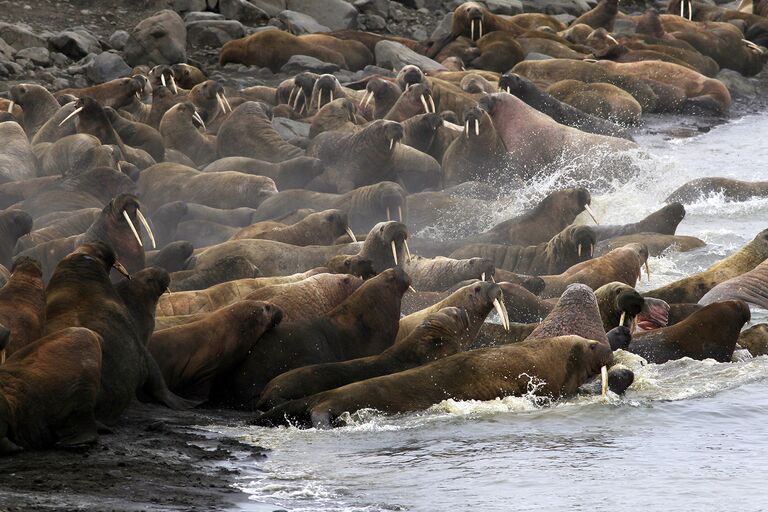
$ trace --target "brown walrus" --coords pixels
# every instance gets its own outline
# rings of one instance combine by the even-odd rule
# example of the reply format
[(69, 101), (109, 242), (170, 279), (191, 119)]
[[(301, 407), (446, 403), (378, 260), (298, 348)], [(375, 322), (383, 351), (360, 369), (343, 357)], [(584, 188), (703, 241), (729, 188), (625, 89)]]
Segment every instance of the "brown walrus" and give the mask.
[(42, 336), (45, 323), (45, 296), (40, 265), (37, 261), (26, 257), (19, 257), (14, 262), (9, 280), (0, 290), (0, 324), (10, 330), (10, 342), (1, 352), (10, 355), (38, 339)]
[(219, 158), (234, 156), (247, 157), (275, 163), (299, 157), (305, 155), (303, 150), (285, 141), (273, 127), (262, 103), (247, 101), (236, 107), (221, 125), (217, 135), (217, 150)]
[(444, 291), (459, 283), (472, 279), (479, 279), (491, 278), (495, 272), (495, 268), (492, 262), (483, 258), (474, 258), (458, 259), (441, 257), (431, 258), (424, 258), (417, 255), (406, 259), (403, 268), (411, 278), (413, 287), (421, 291)]
[(312, 395), (324, 391), (371, 378), (395, 373), (426, 364), (432, 361), (460, 352), (462, 348), (459, 339), (469, 327), (469, 318), (463, 309), (450, 307), (431, 314), (416, 327), (407, 338), (377, 355), (340, 362), (311, 365), (286, 372), (273, 379), (266, 385), (259, 401), (254, 408), (258, 410), (267, 410), (287, 401)]
[(616, 327), (623, 326), (637, 325), (637, 329), (648, 330), (668, 326), (670, 306), (662, 301), (651, 298), (644, 298), (632, 287), (624, 283), (616, 282), (611, 282), (595, 290), (595, 295), (597, 299), (604, 329), (607, 333)]
[(50, 118), (54, 116), (61, 107), (56, 99), (48, 90), (41, 86), (36, 84), (19, 84), (10, 88), (10, 97), (13, 102), (21, 106), (23, 110), (23, 115), (21, 121), (21, 125), (31, 141), (35, 135)]
[(595, 233), (598, 241), (610, 238), (632, 234), (643, 233), (656, 233), (670, 235), (674, 235), (678, 226), (685, 216), (685, 209), (681, 203), (672, 203), (650, 214), (639, 222), (622, 225), (603, 225), (592, 227)]
[(199, 129), (204, 128), (203, 122), (192, 102), (183, 102), (177, 104), (168, 110), (162, 117), (159, 128), (166, 149), (174, 149), (181, 152), (187, 156), (198, 166), (206, 166), (217, 159), (217, 137), (204, 133)]
[(720, 177), (706, 177), (692, 180), (679, 187), (666, 198), (664, 202), (678, 202), (688, 204), (692, 203), (711, 194), (718, 194), (731, 201), (745, 201), (753, 197), (763, 197), (768, 196), (768, 182), (764, 181), (752, 182)]
[(719, 362), (730, 362), (742, 327), (750, 318), (750, 310), (746, 303), (737, 300), (714, 303), (706, 306), (679, 323), (669, 327), (633, 334), (628, 350), (641, 356), (651, 363), (662, 364), (670, 360), (688, 357), (701, 360), (711, 358)]
[(692, 275), (661, 287), (644, 293), (644, 296), (658, 298), (671, 304), (676, 303), (696, 303), (708, 292), (718, 284), (752, 270), (768, 257), (768, 230), (763, 230), (755, 238), (733, 254), (714, 264), (704, 271)]
[(613, 32), (616, 18), (619, 11), (618, 6), (618, 0), (601, 0), (596, 6), (571, 22), (571, 25), (582, 24), (586, 24), (594, 29), (603, 28), (609, 32)]
[(643, 111), (641, 104), (627, 91), (611, 83), (597, 82), (586, 82), (572, 79), (558, 80), (546, 88), (546, 93), (565, 105), (583, 112), (593, 118), (601, 119), (605, 122), (618, 123), (626, 125), (634, 125), (640, 122)]
[(254, 346), (242, 362), (228, 377), (217, 384), (218, 390), (217, 398), (237, 407), (253, 407), (267, 383), (278, 375), (292, 369), (312, 364), (340, 361), (378, 354), (393, 344), (397, 333), (401, 299), (410, 284), (408, 276), (399, 268), (392, 268), (367, 281), (345, 301), (323, 317), (305, 322), (296, 322), (279, 326), (268, 333)]
[(700, 305), (706, 305), (727, 300), (740, 300), (757, 306), (764, 309), (768, 308), (768, 261), (764, 261), (753, 269), (740, 275), (719, 283), (705, 294), (698, 302)]
[(763, 355), (768, 355), (768, 324), (763, 323), (757, 324), (741, 332), (738, 341), (738, 345), (748, 350), (755, 357)]
[(278, 190), (302, 188), (315, 177), (322, 173), (325, 168), (319, 159), (308, 157), (299, 157), (277, 163), (268, 162), (246, 157), (226, 157), (214, 161), (201, 171), (206, 172), (234, 171), (261, 176), (270, 177), (276, 184)]
[(607, 344), (574, 336), (535, 340), (512, 345), (474, 350), (453, 355), (416, 368), (351, 384), (306, 398), (285, 403), (257, 418), (256, 423), (262, 425), (278, 425), (290, 420), (293, 424), (326, 427), (338, 425), (337, 418), (344, 412), (351, 413), (363, 408), (371, 408), (389, 414), (423, 410), (443, 400), (490, 400), (501, 397), (526, 395), (531, 392), (531, 383), (536, 382), (534, 394), (552, 399), (573, 395), (581, 385), (612, 360), (612, 353)]
[(693, 236), (675, 235), (668, 235), (656, 233), (636, 233), (607, 239), (599, 242), (595, 248), (595, 255), (600, 256), (618, 247), (633, 243), (641, 243), (647, 247), (650, 256), (659, 256), (667, 251), (686, 252), (703, 247), (707, 244), (702, 240)]
[(20, 238), (30, 233), (33, 226), (33, 220), (31, 215), (23, 210), (14, 209), (0, 210), (0, 264), (9, 267), (12, 263), (12, 258), (14, 254), (14, 248)]
[(324, 62), (329, 62), (346, 68), (347, 64), (344, 58), (340, 53), (311, 41), (305, 41), (300, 38), (289, 33), (278, 30), (269, 30), (255, 33), (247, 37), (227, 42), (221, 49), (219, 55), (219, 65), (223, 66), (229, 63), (237, 63), (270, 68), (271, 72), (278, 72), (291, 56), (298, 54), (314, 57)]
[(72, 327), (59, 330), (17, 351), (0, 368), (0, 454), (12, 453), (21, 449), (39, 449), (53, 446), (70, 447), (91, 444), (97, 441), (97, 428), (94, 416), (94, 408), (100, 387), (100, 376), (102, 369), (102, 337), (87, 328)]
[(341, 235), (348, 234), (355, 241), (354, 233), (350, 229), (347, 214), (340, 210), (327, 210), (311, 214), (295, 224), (284, 226), (274, 226), (255, 224), (238, 231), (231, 239), (261, 239), (272, 240), (299, 246), (316, 245), (332, 245)]
[(282, 319), (282, 309), (268, 303), (244, 300), (206, 315), (203, 319), (180, 326), (158, 331), (151, 336), (147, 348), (157, 363), (170, 390), (181, 396), (197, 400), (207, 400), (212, 382), (219, 376), (233, 369), (264, 333), (278, 325)]

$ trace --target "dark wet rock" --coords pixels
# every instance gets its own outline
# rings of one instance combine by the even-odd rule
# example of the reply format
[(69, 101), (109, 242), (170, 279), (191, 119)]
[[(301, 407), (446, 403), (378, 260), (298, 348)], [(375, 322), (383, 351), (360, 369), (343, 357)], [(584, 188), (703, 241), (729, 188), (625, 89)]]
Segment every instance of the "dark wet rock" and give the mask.
[(287, 9), (303, 13), (313, 17), (317, 22), (334, 30), (354, 29), (357, 28), (357, 19), (358, 11), (350, 4), (342, 0), (324, 0), (320, 2), (316, 0), (287, 0)]
[(109, 38), (109, 43), (112, 48), (120, 51), (124, 49), (130, 36), (128, 32), (124, 30), (116, 30)]
[(65, 67), (69, 65), (71, 61), (67, 56), (61, 53), (57, 52), (52, 52), (50, 53), (52, 64), (59, 67)]
[(384, 18), (388, 16), (390, 9), (391, 0), (356, 0), (351, 4), (361, 13), (378, 16)]
[(135, 28), (131, 30), (129, 39), (124, 49), (125, 59), (128, 64), (132, 66), (143, 64), (152, 66), (162, 64), (172, 64), (186, 62), (186, 28), (182, 19), (176, 12), (169, 10), (163, 10), (141, 21)]
[(400, 69), (407, 65), (416, 65), (425, 72), (430, 71), (445, 70), (446, 68), (428, 57), (421, 55), (401, 44), (393, 41), (381, 41), (376, 44), (375, 51), (376, 65), (382, 67), (389, 69)]
[(281, 68), (281, 73), (296, 74), (305, 71), (309, 71), (320, 74), (333, 73), (341, 68), (337, 65), (332, 63), (324, 62), (311, 56), (299, 55), (293, 55)]
[(96, 37), (84, 29), (77, 29), (60, 32), (49, 38), (48, 42), (51, 49), (59, 52), (73, 59), (78, 59), (82, 58), (90, 53), (97, 53), (101, 52), (101, 45)]
[(276, 17), (280, 21), (295, 35), (299, 35), (322, 32), (331, 32), (330, 28), (317, 22), (314, 18), (306, 14), (289, 10), (284, 10)]
[(241, 38), (245, 36), (245, 30), (243, 26), (239, 21), (231, 20), (210, 20), (208, 21), (198, 21), (187, 23), (187, 37), (190, 44), (194, 46), (206, 46), (216, 48), (220, 47), (227, 42), (232, 40)]
[(45, 47), (30, 47), (19, 50), (16, 54), (15, 58), (19, 61), (23, 59), (29, 61), (35, 65), (45, 67), (49, 66), (51, 63), (50, 52)]
[(182, 14), (195, 11), (205, 11), (208, 2), (205, 0), (165, 0), (164, 5), (158, 5), (157, 9), (170, 8), (179, 13)]
[(248, 25), (261, 24), (266, 23), (270, 16), (269, 12), (259, 6), (259, 2), (251, 2), (244, 0), (218, 0), (218, 12), (228, 19), (236, 20)]
[(120, 55), (112, 52), (103, 52), (94, 58), (85, 69), (86, 75), (88, 79), (95, 83), (102, 83), (126, 76), (130, 76), (132, 69), (126, 63)]
[(485, 3), (489, 11), (501, 15), (514, 15), (523, 13), (523, 3), (519, 0), (485, 0)]
[(11, 59), (16, 52), (16, 49), (9, 45), (4, 39), (0, 38), (0, 58)]
[(452, 21), (453, 17), (453, 13), (449, 11), (439, 22), (437, 26), (430, 36), (430, 38), (434, 40), (438, 40), (447, 35), (451, 32)]
[(727, 87), (732, 96), (750, 99), (756, 98), (760, 93), (760, 83), (758, 79), (745, 77), (736, 71), (727, 69), (722, 69), (716, 77), (719, 80)]

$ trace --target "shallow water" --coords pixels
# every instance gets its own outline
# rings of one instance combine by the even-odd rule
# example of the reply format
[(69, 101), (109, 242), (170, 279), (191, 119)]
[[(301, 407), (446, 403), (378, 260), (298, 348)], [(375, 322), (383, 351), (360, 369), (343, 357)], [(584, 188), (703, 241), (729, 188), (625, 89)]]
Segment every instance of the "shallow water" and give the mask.
[[(266, 461), (241, 463), (239, 486), (252, 496), (252, 510), (330, 511), (445, 510), (590, 510), (633, 511), (640, 510), (755, 511), (768, 509), (764, 464), (768, 454), (768, 357), (752, 358), (740, 353), (739, 363), (681, 360), (652, 366), (626, 352), (619, 356), (636, 371), (636, 381), (624, 397), (581, 397), (542, 408), (526, 397), (483, 402), (443, 402), (421, 413), (386, 418), (366, 410), (350, 418), (348, 426), (330, 431), (209, 425), (208, 430), (272, 449)], [(641, 173), (626, 183), (615, 185), (607, 193), (593, 194), (593, 207), (605, 224), (635, 222), (661, 206), (666, 195), (693, 177), (728, 176), (748, 180), (768, 180), (768, 147), (760, 141), (768, 129), (767, 115), (748, 115), (689, 138), (668, 138), (660, 134), (638, 136), (638, 143), (651, 154), (651, 159), (639, 159)], [(703, 269), (740, 247), (768, 225), (768, 198), (732, 204), (715, 195), (686, 206), (687, 214), (677, 233), (701, 237), (708, 246), (688, 253), (670, 253), (650, 261), (652, 277), (637, 288), (650, 289)], [(554, 185), (569, 184), (567, 179), (557, 178), (535, 183), (498, 204), (490, 222), (512, 216), (540, 198)], [(753, 323), (768, 320), (767, 311), (753, 310)], [(661, 128), (667, 120), (654, 120)]]

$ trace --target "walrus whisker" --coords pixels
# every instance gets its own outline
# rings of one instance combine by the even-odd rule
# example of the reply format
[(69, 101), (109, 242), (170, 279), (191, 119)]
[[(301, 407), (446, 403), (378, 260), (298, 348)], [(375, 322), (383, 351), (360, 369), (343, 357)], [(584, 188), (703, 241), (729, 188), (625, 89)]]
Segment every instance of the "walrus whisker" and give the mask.
[(69, 115), (63, 120), (59, 123), (59, 126), (61, 126), (65, 123), (70, 119), (81, 112), (84, 108), (85, 107), (80, 107), (76, 109)]
[(408, 246), (407, 242), (408, 241), (404, 239), (403, 241), (404, 247), (406, 251), (407, 259), (406, 261), (409, 262), (412, 258), (411, 253)]
[(178, 94), (178, 89), (175, 82), (173, 75), (171, 75), (169, 76), (172, 88), (174, 94)]
[(149, 224), (141, 211), (137, 208), (136, 212), (139, 220), (145, 229), (150, 239), (153, 249), (156, 249), (156, 243), (154, 235), (151, 229)]
[(432, 113), (436, 113), (436, 106), (432, 96), (430, 94), (429, 96), (429, 100), (431, 107), (431, 111)]
[(420, 97), (421, 102), (425, 110), (425, 113), (430, 113), (429, 107), (425, 97), (425, 94), (422, 94)]
[(11, 100), (8, 106), (7, 112), (11, 114), (14, 106), (14, 102), (15, 101)]
[(588, 213), (595, 223), (597, 225), (599, 225), (599, 221), (597, 219), (595, 214), (591, 208), (588, 204), (585, 204), (584, 207), (585, 209)]
[(358, 241), (354, 233), (350, 227), (346, 227), (346, 231), (347, 235), (351, 238), (352, 242), (356, 243)]
[(480, 135), (479, 124), (479, 120), (477, 119), (476, 118), (474, 124), (475, 128), (475, 132), (476, 136), (478, 136)]
[(117, 261), (113, 264), (113, 268), (116, 270), (126, 278), (131, 281), (131, 277), (130, 275), (126, 268), (118, 261)]
[(135, 227), (126, 210), (123, 210), (123, 215), (129, 226), (131, 230), (139, 245), (139, 246), (143, 247), (143, 244), (137, 231)]
[(601, 370), (601, 394), (604, 398), (607, 394), (608, 388), (608, 374), (607, 367), (602, 365)]
[(391, 243), (391, 247), (394, 260), (396, 266), (398, 265), (398, 261), (397, 254), (396, 245), (394, 240), (392, 240)]

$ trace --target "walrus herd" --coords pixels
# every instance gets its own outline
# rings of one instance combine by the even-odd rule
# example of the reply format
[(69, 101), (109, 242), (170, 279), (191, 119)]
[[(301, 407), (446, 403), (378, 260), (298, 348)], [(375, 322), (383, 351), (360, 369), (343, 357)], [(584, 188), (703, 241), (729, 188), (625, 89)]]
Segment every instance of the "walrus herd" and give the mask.
[[(255, 425), (338, 426), (344, 414), (368, 407), (388, 414), (423, 410), (445, 399), (482, 400), (530, 394), (549, 401), (584, 393), (623, 393), (634, 383), (631, 370), (615, 362), (614, 351), (625, 350), (657, 364), (685, 357), (728, 362), (739, 345), (758, 355), (768, 353), (768, 327), (756, 326), (742, 334), (752, 306), (768, 307), (768, 231), (705, 271), (640, 294), (635, 288), (652, 255), (706, 246), (702, 239), (675, 235), (689, 202), (715, 192), (735, 201), (768, 194), (768, 185), (714, 177), (694, 181), (672, 192), (664, 205), (644, 219), (597, 219), (590, 194), (632, 178), (642, 152), (632, 139), (632, 127), (647, 113), (725, 114), (732, 102), (728, 88), (715, 77), (724, 68), (752, 77), (764, 67), (768, 19), (701, 3), (671, 0), (667, 13), (623, 14), (616, 0), (602, 0), (568, 26), (553, 15), (530, 13), (502, 17), (471, 1), (456, 7), (448, 34), (426, 42), (368, 32), (344, 31), (299, 35), (270, 28), (226, 43), (219, 49), (219, 65), (246, 64), (279, 71), (293, 55), (305, 55), (350, 71), (375, 69), (361, 80), (343, 82), (335, 75), (302, 71), (273, 86), (225, 87), (193, 65), (138, 65), (130, 76), (82, 89), (49, 90), (33, 83), (11, 86), (0, 125), (0, 453), (92, 444), (115, 423), (134, 399), (179, 409), (207, 406), (248, 410)], [(552, 189), (519, 216), (491, 221), (481, 217), (501, 195), (566, 169), (572, 187)], [(435, 65), (426, 70), (410, 63), (390, 72), (373, 66), (382, 43), (395, 43)]]

